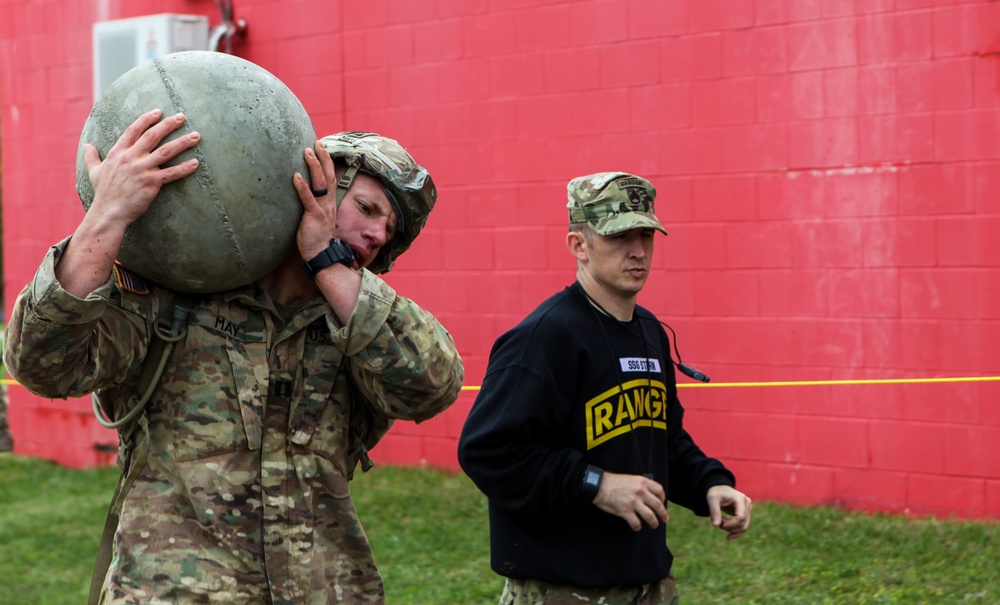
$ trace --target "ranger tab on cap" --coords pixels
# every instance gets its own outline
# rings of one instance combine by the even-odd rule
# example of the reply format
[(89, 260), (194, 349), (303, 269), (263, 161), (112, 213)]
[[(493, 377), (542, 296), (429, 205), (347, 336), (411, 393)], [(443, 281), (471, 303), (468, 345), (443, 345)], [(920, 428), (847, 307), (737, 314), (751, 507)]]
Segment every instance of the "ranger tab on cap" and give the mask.
[(598, 234), (608, 236), (634, 229), (651, 228), (668, 234), (654, 213), (655, 188), (649, 181), (641, 177), (621, 172), (603, 172), (572, 179), (568, 185), (569, 223), (589, 223)]

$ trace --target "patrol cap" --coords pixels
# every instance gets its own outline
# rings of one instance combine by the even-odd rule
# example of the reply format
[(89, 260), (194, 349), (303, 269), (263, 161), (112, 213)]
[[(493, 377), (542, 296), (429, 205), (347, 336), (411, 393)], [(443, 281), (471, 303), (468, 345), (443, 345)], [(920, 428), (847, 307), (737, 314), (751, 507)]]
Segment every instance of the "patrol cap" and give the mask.
[(568, 200), (569, 220), (570, 224), (589, 223), (598, 234), (608, 236), (634, 229), (651, 228), (668, 234), (654, 213), (655, 188), (649, 181), (641, 177), (622, 172), (603, 172), (575, 178), (568, 183)]

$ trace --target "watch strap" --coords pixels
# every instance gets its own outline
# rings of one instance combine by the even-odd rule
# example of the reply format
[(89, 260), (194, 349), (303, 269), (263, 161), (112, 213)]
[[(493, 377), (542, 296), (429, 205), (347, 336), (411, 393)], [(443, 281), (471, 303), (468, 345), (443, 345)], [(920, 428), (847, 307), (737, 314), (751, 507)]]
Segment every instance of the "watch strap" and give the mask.
[(593, 502), (597, 495), (603, 478), (604, 470), (594, 465), (588, 464), (583, 475), (581, 486), (581, 497), (587, 502)]
[(317, 273), (321, 270), (334, 264), (339, 263), (352, 268), (355, 258), (353, 251), (346, 243), (337, 238), (331, 238), (329, 246), (304, 264), (305, 271), (310, 278), (315, 279)]

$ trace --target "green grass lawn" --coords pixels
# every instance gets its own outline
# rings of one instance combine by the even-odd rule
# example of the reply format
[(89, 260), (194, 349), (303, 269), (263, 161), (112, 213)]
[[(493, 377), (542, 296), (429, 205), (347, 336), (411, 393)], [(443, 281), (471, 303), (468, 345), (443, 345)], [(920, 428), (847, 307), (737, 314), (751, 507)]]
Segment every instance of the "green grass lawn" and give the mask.
[[(724, 534), (682, 509), (673, 508), (668, 538), (677, 558), (674, 570), (684, 604), (907, 604), (950, 603), (1000, 604), (1000, 522), (944, 521), (849, 513), (829, 508), (807, 508), (756, 502), (752, 530), (741, 539), (727, 543)], [(351, 487), (385, 581), (388, 605), (494, 605), (503, 582), (489, 570), (488, 532), (485, 501), (466, 477), (427, 469), (378, 467), (368, 474), (359, 474)], [(106, 508), (117, 478), (117, 469), (71, 470), (38, 460), (0, 453), (0, 601), (7, 605), (78, 605), (84, 601)]]

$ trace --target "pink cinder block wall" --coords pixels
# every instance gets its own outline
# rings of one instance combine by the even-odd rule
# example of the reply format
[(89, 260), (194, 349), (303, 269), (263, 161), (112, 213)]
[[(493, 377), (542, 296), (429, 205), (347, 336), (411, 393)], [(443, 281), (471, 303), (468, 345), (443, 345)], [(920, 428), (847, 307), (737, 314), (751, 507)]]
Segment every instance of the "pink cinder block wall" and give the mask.
[[(425, 233), (386, 279), (437, 315), (451, 329), (467, 364), (467, 389), (449, 411), (425, 424), (400, 423), (373, 453), (377, 462), (457, 469), (455, 443), (482, 377), (493, 340), (552, 292), (573, 280), (574, 262), (564, 248), (566, 183), (572, 177), (600, 170), (627, 170), (650, 178), (659, 188), (658, 212), (671, 234), (657, 243), (654, 274), (640, 301), (674, 326), (684, 360), (711, 375), (715, 383), (794, 383), (781, 386), (731, 386), (681, 389), (689, 426), (704, 448), (737, 470), (741, 487), (757, 499), (940, 516), (996, 517), (1000, 508), (1000, 382), (807, 385), (803, 381), (981, 377), (1000, 376), (1000, 19), (1000, 3), (984, 0), (887, 0), (828, 2), (717, 0), (370, 0), (363, 2), (236, 0), (236, 14), (250, 25), (233, 52), (272, 71), (300, 97), (321, 134), (343, 130), (375, 130), (401, 140), (433, 173), (442, 195)], [(76, 146), (91, 105), (91, 25), (97, 21), (166, 12), (204, 14), (216, 26), (221, 18), (211, 0), (64, 2), (57, 0), (0, 0), (0, 109), (2, 113), (4, 300), (8, 310), (51, 243), (70, 233), (84, 213), (74, 191)], [(12, 384), (9, 413), (18, 452), (81, 467), (113, 463), (115, 436), (90, 419), (89, 402), (40, 400)]]

